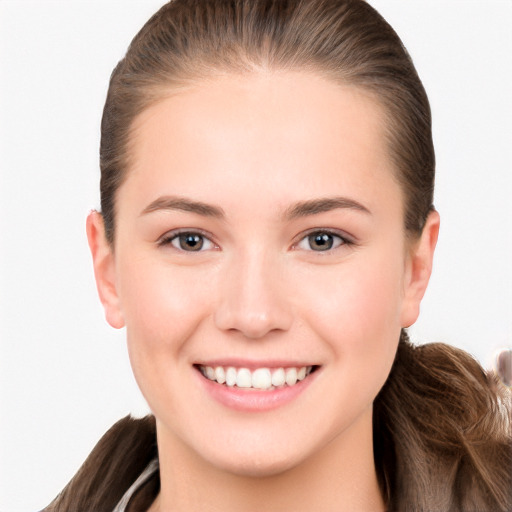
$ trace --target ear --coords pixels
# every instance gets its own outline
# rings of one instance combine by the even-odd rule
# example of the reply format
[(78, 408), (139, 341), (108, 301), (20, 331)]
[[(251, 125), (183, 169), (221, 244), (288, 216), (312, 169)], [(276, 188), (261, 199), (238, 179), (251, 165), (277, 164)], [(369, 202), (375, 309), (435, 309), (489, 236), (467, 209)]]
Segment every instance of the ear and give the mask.
[(93, 211), (87, 216), (86, 228), (89, 247), (92, 255), (95, 278), (98, 292), (100, 299), (105, 311), (105, 316), (108, 323), (115, 328), (121, 328), (125, 325), (116, 288), (115, 271), (115, 261), (113, 249), (106, 239), (103, 218), (101, 214), (97, 211)]
[(402, 305), (401, 320), (402, 327), (408, 327), (416, 321), (419, 315), (421, 301), (424, 295), (432, 272), (433, 258), (438, 237), (440, 222), (440, 218), (438, 212), (433, 209), (428, 216), (420, 238), (410, 248), (407, 257), (405, 278), (404, 285), (404, 300)]

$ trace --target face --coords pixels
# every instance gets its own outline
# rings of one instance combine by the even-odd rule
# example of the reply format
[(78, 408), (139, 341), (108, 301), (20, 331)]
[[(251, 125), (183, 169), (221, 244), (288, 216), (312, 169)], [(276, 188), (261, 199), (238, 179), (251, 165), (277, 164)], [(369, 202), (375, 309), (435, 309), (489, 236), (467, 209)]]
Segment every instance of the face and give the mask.
[(159, 443), (223, 470), (243, 474), (270, 474), (300, 465), (322, 451), (341, 446), (371, 428), (371, 404), (390, 372), (401, 328), (414, 322), (426, 281), (414, 258), (422, 251), (405, 242), (402, 192), (394, 177), (383, 136), (384, 115), (379, 105), (364, 93), (306, 73), (276, 72), (218, 78), (173, 94), (144, 111), (134, 122), (131, 168), (117, 195), (115, 251), (100, 243), (95, 255), (98, 284), (109, 322), (116, 327), (126, 325), (130, 357), (137, 381), (156, 417)]

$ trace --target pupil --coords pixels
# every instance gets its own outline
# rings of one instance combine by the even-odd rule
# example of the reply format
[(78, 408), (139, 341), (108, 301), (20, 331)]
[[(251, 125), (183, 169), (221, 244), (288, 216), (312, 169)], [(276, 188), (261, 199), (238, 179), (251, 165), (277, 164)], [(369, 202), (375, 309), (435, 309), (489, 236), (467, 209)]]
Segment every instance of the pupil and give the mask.
[(309, 236), (310, 246), (314, 249), (322, 251), (328, 250), (332, 248), (333, 244), (333, 238), (331, 234), (325, 233), (315, 234)]
[(201, 236), (196, 234), (185, 234), (180, 236), (180, 245), (182, 249), (192, 251), (198, 251), (202, 248), (203, 244), (203, 240)]

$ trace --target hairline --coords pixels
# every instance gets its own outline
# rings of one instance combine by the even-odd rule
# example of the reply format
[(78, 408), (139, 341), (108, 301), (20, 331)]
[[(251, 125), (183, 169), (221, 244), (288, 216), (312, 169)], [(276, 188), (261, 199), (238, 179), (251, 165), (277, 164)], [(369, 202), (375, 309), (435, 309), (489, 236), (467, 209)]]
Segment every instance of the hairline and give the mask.
[(118, 217), (117, 204), (119, 190), (135, 166), (134, 153), (134, 146), (141, 116), (151, 108), (182, 92), (186, 92), (202, 84), (213, 83), (223, 78), (230, 77), (247, 78), (258, 74), (289, 73), (305, 74), (326, 80), (341, 87), (347, 87), (356, 91), (372, 102), (378, 109), (378, 124), (385, 141), (385, 148), (389, 158), (392, 177), (399, 188), (402, 201), (402, 212), (404, 232), (407, 238), (413, 241), (419, 238), (421, 231), (415, 232), (407, 228), (406, 222), (407, 206), (407, 197), (394, 154), (394, 148), (396, 141), (393, 132), (396, 123), (390, 107), (376, 88), (369, 85), (359, 80), (350, 80), (350, 73), (344, 73), (339, 70), (330, 70), (328, 66), (309, 61), (302, 64), (298, 62), (293, 65), (282, 63), (270, 64), (262, 59), (258, 60), (256, 55), (253, 60), (246, 54), (245, 66), (229, 66), (227, 62), (216, 65), (202, 66), (202, 59), (198, 59), (198, 64), (189, 66), (186, 71), (166, 77), (167, 84), (162, 79), (150, 84), (140, 85), (137, 96), (141, 99), (137, 113), (133, 116), (127, 130), (124, 155), (120, 164), (122, 169), (120, 179), (113, 198), (113, 224), (111, 246), (115, 246), (116, 221)]

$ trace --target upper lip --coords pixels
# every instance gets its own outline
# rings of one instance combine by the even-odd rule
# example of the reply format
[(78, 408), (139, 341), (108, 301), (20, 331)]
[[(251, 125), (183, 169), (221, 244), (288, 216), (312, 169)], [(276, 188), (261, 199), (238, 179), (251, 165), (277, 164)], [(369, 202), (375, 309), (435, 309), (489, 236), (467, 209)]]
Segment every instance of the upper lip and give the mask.
[(224, 367), (246, 368), (250, 370), (254, 370), (260, 368), (289, 368), (294, 367), (298, 368), (312, 366), (319, 366), (311, 361), (299, 361), (287, 359), (252, 360), (241, 358), (224, 358), (222, 359), (216, 359), (199, 361), (194, 364), (197, 366), (201, 366), (205, 367), (207, 366), (215, 368), (219, 366)]

